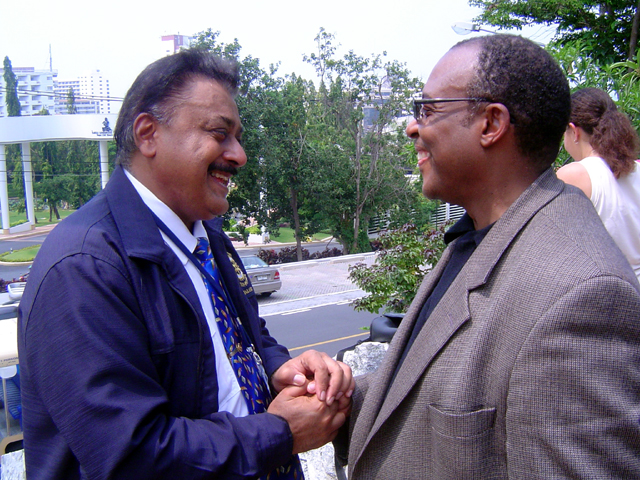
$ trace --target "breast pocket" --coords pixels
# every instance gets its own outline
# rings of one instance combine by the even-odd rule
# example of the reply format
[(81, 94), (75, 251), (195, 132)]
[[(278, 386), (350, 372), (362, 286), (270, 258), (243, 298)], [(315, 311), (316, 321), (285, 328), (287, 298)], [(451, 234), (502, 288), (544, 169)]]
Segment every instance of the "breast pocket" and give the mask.
[(484, 407), (469, 411), (451, 409), (433, 404), (428, 406), (429, 425), (431, 430), (432, 456), (435, 478), (444, 479), (482, 479), (503, 478), (504, 474), (496, 448), (494, 427), (496, 414), (496, 409)]

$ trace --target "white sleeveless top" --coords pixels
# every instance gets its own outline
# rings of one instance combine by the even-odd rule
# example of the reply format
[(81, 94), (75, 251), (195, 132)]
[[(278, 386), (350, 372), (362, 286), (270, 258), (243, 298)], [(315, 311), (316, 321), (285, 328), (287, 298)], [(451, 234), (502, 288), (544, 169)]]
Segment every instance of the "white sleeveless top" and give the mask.
[(590, 199), (606, 228), (631, 265), (640, 282), (640, 163), (636, 162), (636, 169), (628, 175), (619, 179), (616, 179), (605, 161), (599, 157), (587, 157), (579, 162), (586, 169), (591, 181), (592, 190)]

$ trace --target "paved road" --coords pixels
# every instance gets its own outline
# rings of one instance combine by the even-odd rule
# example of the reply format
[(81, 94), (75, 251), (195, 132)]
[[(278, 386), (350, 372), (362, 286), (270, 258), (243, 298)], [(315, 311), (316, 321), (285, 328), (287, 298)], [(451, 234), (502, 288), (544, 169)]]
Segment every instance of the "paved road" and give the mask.
[(365, 329), (377, 315), (366, 312), (356, 312), (351, 305), (351, 300), (345, 300), (341, 302), (297, 309), (276, 314), (263, 315), (266, 321), (270, 332), (278, 342), (288, 348), (292, 356), (296, 356), (307, 350), (312, 349), (325, 352), (330, 356), (335, 356), (339, 350), (353, 345), (369, 336), (369, 331)]
[[(373, 264), (375, 258), (374, 254), (361, 254), (279, 265), (283, 288), (269, 297), (259, 298), (260, 314), (267, 319), (268, 326), (277, 339), (292, 350), (292, 354), (296, 355), (309, 348), (314, 348), (325, 351), (333, 355), (341, 348), (351, 345), (368, 334), (361, 328), (368, 326), (376, 315), (365, 312), (355, 312), (349, 303), (365, 294), (348, 279), (349, 267), (357, 263)], [(42, 242), (47, 234), (39, 229), (28, 234), (9, 236), (0, 235), (0, 252)], [(0, 264), (0, 277), (9, 280), (17, 278), (28, 270), (28, 265), (7, 266)], [(245, 247), (239, 244), (237, 247), (241, 253), (249, 253), (260, 246)], [(320, 248), (324, 248), (323, 244), (313, 244)]]

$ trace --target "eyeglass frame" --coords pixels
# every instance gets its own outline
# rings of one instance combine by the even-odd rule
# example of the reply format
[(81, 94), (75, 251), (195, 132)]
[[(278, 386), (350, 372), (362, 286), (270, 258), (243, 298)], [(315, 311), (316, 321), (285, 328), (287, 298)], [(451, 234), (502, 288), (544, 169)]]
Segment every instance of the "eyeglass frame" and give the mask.
[(457, 102), (461, 101), (474, 102), (493, 102), (489, 99), (480, 97), (472, 97), (468, 98), (437, 98), (415, 99), (413, 101), (413, 115), (415, 120), (419, 122), (421, 119), (421, 114), (422, 106), (425, 105), (438, 103)]

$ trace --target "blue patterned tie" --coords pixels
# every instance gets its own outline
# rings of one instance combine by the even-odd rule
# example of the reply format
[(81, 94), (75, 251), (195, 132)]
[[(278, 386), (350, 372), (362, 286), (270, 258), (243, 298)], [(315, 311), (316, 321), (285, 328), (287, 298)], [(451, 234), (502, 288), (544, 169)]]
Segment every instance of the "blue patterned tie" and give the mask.
[[(203, 278), (206, 287), (211, 299), (217, 326), (225, 347), (226, 353), (235, 373), (250, 414), (262, 413), (266, 411), (271, 398), (265, 373), (261, 364), (254, 355), (254, 348), (243, 337), (241, 329), (243, 328), (239, 318), (233, 316), (225, 298), (217, 293), (215, 289), (206, 278)], [(207, 237), (199, 237), (194, 254), (208, 273), (220, 287), (220, 291), (224, 291), (218, 270), (215, 266)], [(304, 479), (300, 462), (296, 454), (290, 461), (261, 478), (266, 479)]]

